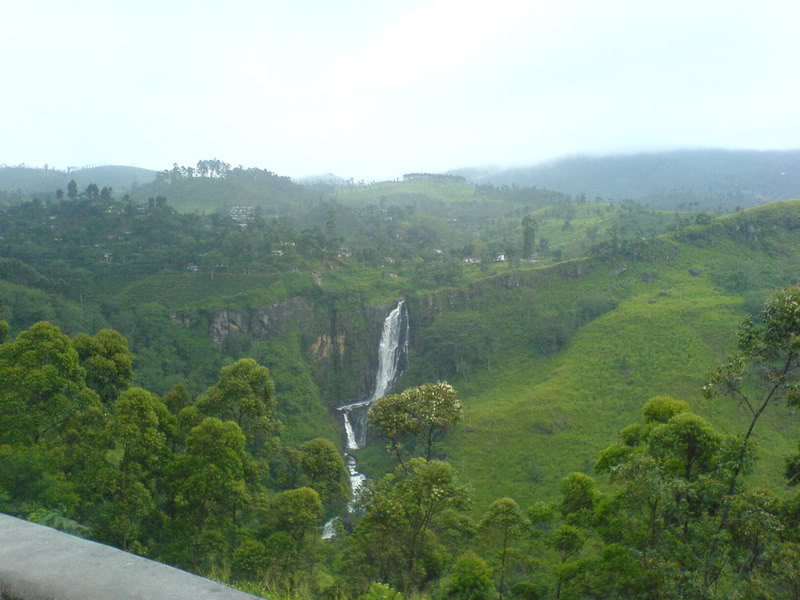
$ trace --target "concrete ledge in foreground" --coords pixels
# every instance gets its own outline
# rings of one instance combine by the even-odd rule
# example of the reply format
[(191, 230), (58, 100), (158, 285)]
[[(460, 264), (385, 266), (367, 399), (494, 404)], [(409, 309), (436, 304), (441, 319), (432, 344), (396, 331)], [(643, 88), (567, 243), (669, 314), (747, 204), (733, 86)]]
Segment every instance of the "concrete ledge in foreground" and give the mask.
[(0, 600), (253, 600), (255, 597), (201, 577), (107, 546), (72, 536), (56, 530), (12, 517), (0, 513)]

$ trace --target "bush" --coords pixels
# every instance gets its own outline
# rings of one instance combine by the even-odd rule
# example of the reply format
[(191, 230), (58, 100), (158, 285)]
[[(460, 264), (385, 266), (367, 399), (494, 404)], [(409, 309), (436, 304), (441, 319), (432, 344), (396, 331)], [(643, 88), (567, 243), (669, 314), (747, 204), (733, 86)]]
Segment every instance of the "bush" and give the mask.
[(576, 316), (579, 324), (585, 323), (594, 319), (616, 308), (617, 304), (615, 298), (600, 294), (595, 294), (580, 298), (576, 303)]
[(387, 584), (373, 582), (365, 596), (363, 596), (362, 600), (402, 600), (402, 595)]
[(250, 539), (245, 539), (236, 549), (233, 556), (233, 575), (236, 579), (253, 581), (257, 579), (267, 568), (269, 564), (269, 557), (266, 547), (260, 542)]
[(473, 552), (467, 552), (457, 560), (443, 586), (442, 597), (449, 600), (488, 600), (494, 598), (496, 593), (491, 569), (486, 561)]

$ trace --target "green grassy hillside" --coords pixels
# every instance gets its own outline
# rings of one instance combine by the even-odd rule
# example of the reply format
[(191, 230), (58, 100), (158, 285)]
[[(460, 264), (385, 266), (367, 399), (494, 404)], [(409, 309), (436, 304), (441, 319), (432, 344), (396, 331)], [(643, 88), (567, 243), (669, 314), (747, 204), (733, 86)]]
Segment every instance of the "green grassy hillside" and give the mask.
[[(669, 394), (687, 400), (726, 431), (739, 431), (742, 421), (735, 405), (702, 402), (699, 391), (708, 370), (732, 348), (738, 321), (773, 289), (799, 280), (800, 202), (778, 203), (718, 218), (655, 211), (630, 203), (608, 204), (541, 190), (473, 186), (461, 183), (418, 180), (339, 188), (336, 199), (314, 199), (312, 191), (266, 171), (245, 171), (219, 178), (161, 177), (145, 193), (181, 191), (198, 203), (239, 189), (284, 192), (309, 202), (303, 217), (317, 222), (316, 234), (290, 219), (254, 219), (242, 227), (226, 217), (177, 214), (167, 206), (124, 204), (100, 212), (91, 197), (57, 204), (33, 203), (5, 210), (5, 251), (11, 258), (0, 294), (0, 314), (18, 331), (39, 319), (53, 320), (72, 333), (111, 325), (130, 337), (138, 383), (160, 394), (181, 383), (195, 396), (214, 381), (222, 365), (243, 356), (254, 356), (274, 370), (289, 438), (301, 440), (316, 434), (341, 436), (329, 407), (367, 394), (381, 320), (397, 298), (408, 297), (414, 337), (410, 366), (400, 385), (447, 379), (463, 393), (466, 423), (442, 448), (475, 486), (480, 504), (511, 492), (523, 501), (554, 494), (557, 481), (572, 469), (590, 470), (593, 456), (622, 426), (638, 420), (639, 406), (652, 395)], [(777, 411), (773, 428), (762, 427), (762, 450), (768, 458), (754, 478), (775, 483), (793, 435), (778, 428), (789, 421)], [(496, 253), (520, 255), (524, 222), (536, 219), (536, 263), (495, 261)], [(379, 439), (360, 456), (360, 464), (372, 475), (389, 466)], [(296, 311), (277, 309), (269, 317), (280, 326), (266, 335), (249, 317), (292, 298)], [(464, 256), (481, 256), (483, 264), (465, 264)], [(240, 311), (235, 323), (220, 311)], [(186, 269), (193, 260), (201, 264), (197, 272)], [(550, 251), (540, 249), (543, 238), (549, 239)]]
[[(557, 267), (518, 271), (516, 278), (527, 281), (518, 288), (500, 283), (475, 285), (463, 294), (452, 294), (433, 318), (419, 326), (416, 353), (403, 383), (409, 384), (443, 374), (461, 391), (466, 411), (463, 426), (449, 438), (443, 450), (475, 488), (476, 508), (483, 509), (492, 499), (508, 494), (522, 503), (555, 496), (559, 479), (573, 470), (591, 473), (594, 456), (626, 425), (638, 421), (641, 405), (652, 396), (666, 394), (689, 402), (692, 408), (727, 433), (741, 433), (746, 425), (745, 413), (731, 399), (704, 400), (700, 390), (711, 367), (735, 348), (736, 329), (749, 310), (754, 310), (773, 288), (800, 282), (800, 201), (787, 201), (732, 215), (661, 238), (650, 244), (639, 260), (622, 257), (580, 260), (571, 271)], [(771, 412), (757, 430), (760, 460), (752, 481), (782, 488), (783, 458), (794, 449), (800, 430), (800, 418), (781, 405)], [(450, 345), (431, 348), (465, 356), (459, 373), (444, 364), (438, 371), (429, 369), (433, 354), (426, 349), (426, 337), (448, 335)], [(566, 323), (558, 352), (541, 344), (541, 328), (552, 327), (554, 319)], [(589, 320), (580, 316), (586, 302), (599, 303), (601, 298), (612, 308)], [(363, 463), (379, 470), (382, 462), (374, 448), (364, 451)], [(495, 338), (483, 354), (474, 350), (488, 334)]]

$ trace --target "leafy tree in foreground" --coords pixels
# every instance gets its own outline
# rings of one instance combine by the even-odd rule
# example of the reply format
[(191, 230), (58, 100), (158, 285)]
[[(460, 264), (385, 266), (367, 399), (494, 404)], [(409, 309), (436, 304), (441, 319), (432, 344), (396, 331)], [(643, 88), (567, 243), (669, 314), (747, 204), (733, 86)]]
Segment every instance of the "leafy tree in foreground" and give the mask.
[(296, 452), (302, 469), (309, 481), (309, 486), (318, 492), (323, 504), (332, 504), (340, 510), (345, 508), (350, 493), (349, 474), (341, 454), (330, 440), (323, 438), (316, 438), (302, 444)]
[(132, 357), (128, 347), (127, 340), (119, 332), (108, 329), (103, 329), (94, 336), (86, 334), (79, 334), (73, 339), (73, 343), (80, 359), (81, 365), (86, 371), (86, 384), (97, 393), (103, 401), (108, 404), (112, 403), (119, 393), (128, 386), (132, 377)]
[(738, 454), (727, 485), (727, 495), (733, 494), (739, 477), (745, 468), (751, 437), (760, 418), (767, 409), (778, 402), (785, 400), (792, 406), (800, 406), (800, 384), (797, 380), (798, 367), (800, 363), (800, 287), (791, 287), (775, 292), (767, 302), (760, 316), (760, 323), (747, 318), (740, 328), (738, 336), (738, 352), (729, 358), (727, 362), (714, 370), (704, 390), (705, 395), (710, 398), (720, 393), (735, 399), (744, 407), (751, 421), (742, 439), (743, 443)]
[(469, 496), (466, 488), (457, 481), (454, 470), (448, 463), (436, 460), (428, 461), (421, 458), (413, 458), (406, 463), (405, 468), (387, 476), (365, 492), (364, 502), (366, 513), (356, 529), (355, 535), (368, 559), (378, 566), (382, 576), (390, 577), (401, 584), (406, 595), (427, 578), (419, 560), (424, 549), (435, 546), (435, 532), (437, 528), (437, 518), (448, 509), (463, 511), (468, 507)]
[(269, 565), (269, 557), (268, 552), (264, 544), (258, 541), (251, 539), (245, 539), (237, 548), (234, 552), (232, 559), (232, 569), (234, 578), (241, 580), (248, 580), (253, 581), (264, 574)]
[(46, 322), (40, 322), (19, 334), (14, 341), (0, 345), (0, 443), (13, 443), (34, 444), (53, 438), (73, 415), (98, 401), (96, 394), (85, 385), (85, 371), (80, 365), (79, 357), (69, 338), (60, 331), (58, 327)]
[(728, 484), (737, 472), (745, 475), (753, 458), (749, 452), (742, 453), (742, 440), (720, 434), (700, 416), (689, 412), (686, 404), (663, 396), (649, 401), (643, 409), (645, 423), (623, 428), (619, 441), (599, 454), (596, 470), (610, 473), (611, 481), (619, 486), (614, 496), (596, 505), (593, 530), (603, 539), (602, 561), (595, 556), (580, 562), (580, 568), (569, 573), (570, 590), (600, 590), (598, 597), (720, 598), (729, 597), (765, 598), (783, 586), (781, 579), (791, 560), (792, 536), (800, 514), (765, 490), (748, 490), (741, 476), (732, 491)]
[(442, 597), (449, 600), (490, 600), (496, 596), (491, 568), (486, 562), (473, 552), (467, 552), (457, 559), (443, 585)]
[(267, 368), (259, 365), (254, 359), (242, 359), (221, 369), (219, 381), (198, 400), (196, 406), (203, 414), (235, 422), (245, 435), (249, 449), (256, 454), (273, 451), (277, 444), (277, 439), (283, 425), (275, 418), (276, 401), (274, 395), (274, 386)]
[(503, 599), (505, 587), (506, 563), (509, 545), (523, 536), (527, 529), (527, 519), (517, 503), (512, 498), (501, 498), (492, 503), (483, 518), (480, 528), (484, 538), (499, 546), (500, 558), (499, 581), (498, 587), (500, 598)]
[(381, 430), (390, 441), (390, 445), (402, 467), (403, 463), (401, 452), (403, 436), (414, 436), (420, 438), (424, 445), (424, 456), (426, 460), (431, 461), (434, 442), (463, 419), (463, 408), (455, 389), (444, 381), (433, 384), (426, 384), (406, 390), (400, 394), (386, 396), (378, 400), (372, 407), (369, 414), (370, 424)]
[(107, 520), (103, 527), (105, 536), (124, 549), (128, 549), (134, 541), (140, 540), (140, 532), (142, 524), (148, 516), (156, 510), (156, 479), (172, 460), (168, 447), (165, 430), (171, 417), (161, 401), (142, 388), (131, 388), (120, 395), (116, 402), (110, 425), (111, 436), (123, 452), (118, 467), (118, 475), (109, 494), (112, 500), (105, 512)]
[(262, 529), (261, 535), (270, 556), (271, 568), (271, 578), (286, 585), (291, 589), (296, 588), (302, 576), (298, 574), (302, 566), (305, 573), (313, 570), (319, 538), (319, 526), (323, 513), (322, 501), (316, 491), (307, 487), (283, 491), (270, 499), (261, 514)]
[(200, 424), (192, 429), (186, 440), (186, 454), (178, 458), (170, 475), (175, 515), (180, 525), (180, 536), (189, 543), (192, 567), (197, 568), (214, 557), (225, 555), (238, 512), (249, 503), (251, 496), (248, 484), (251, 458), (247, 454), (244, 434), (235, 422), (206, 417)]

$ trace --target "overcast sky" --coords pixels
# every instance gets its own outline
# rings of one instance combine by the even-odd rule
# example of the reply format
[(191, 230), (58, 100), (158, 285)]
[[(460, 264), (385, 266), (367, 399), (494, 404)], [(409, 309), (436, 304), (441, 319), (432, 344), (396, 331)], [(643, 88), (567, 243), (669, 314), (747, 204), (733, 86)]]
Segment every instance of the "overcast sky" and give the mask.
[(212, 157), (294, 176), (330, 172), (358, 179), (390, 178), (409, 171), (439, 171), (463, 166), (525, 164), (560, 155), (690, 147), (800, 148), (800, 47), (797, 40), (800, 6), (798, 0), (561, 0), (243, 1), (8, 1), (3, 5), (0, 38), (0, 163), (42, 165), (128, 164), (160, 169)]

